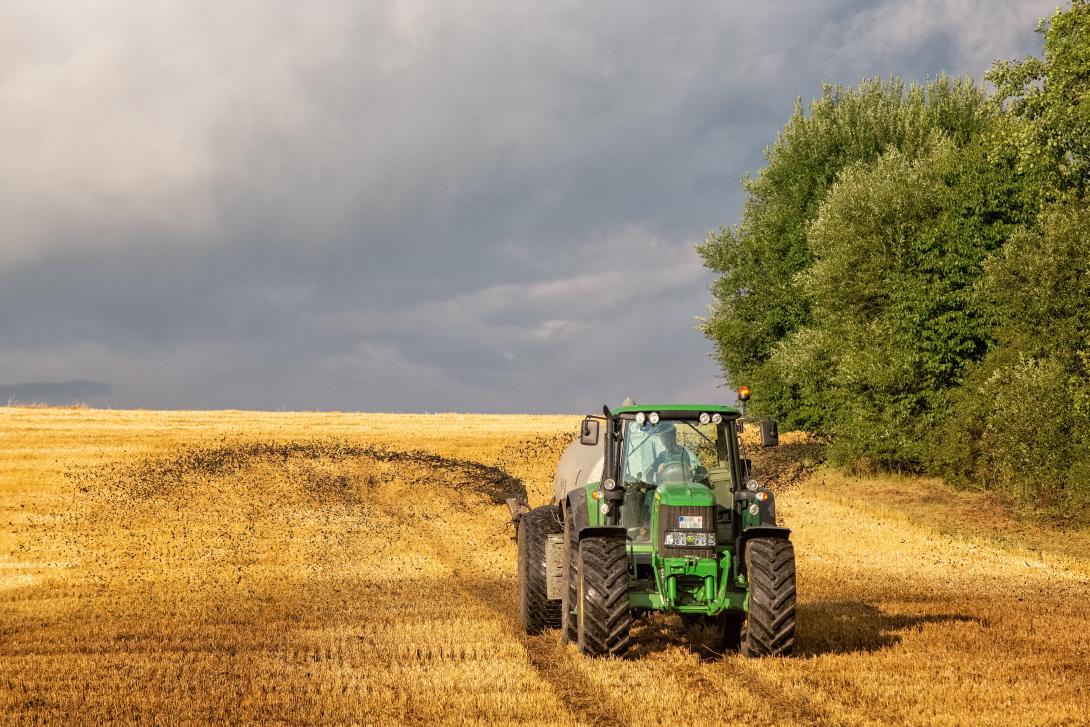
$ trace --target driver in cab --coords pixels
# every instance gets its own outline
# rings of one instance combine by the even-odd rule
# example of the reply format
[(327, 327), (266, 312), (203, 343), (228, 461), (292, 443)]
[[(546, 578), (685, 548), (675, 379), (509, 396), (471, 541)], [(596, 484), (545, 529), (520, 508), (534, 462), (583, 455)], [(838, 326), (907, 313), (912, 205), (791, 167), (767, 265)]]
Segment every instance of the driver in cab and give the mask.
[[(663, 482), (662, 477), (669, 469), (669, 474), (676, 474), (668, 479), (675, 480), (677, 469), (688, 475), (681, 479), (692, 479), (695, 468), (699, 465), (699, 460), (686, 448), (679, 445), (677, 441), (676, 427), (671, 423), (663, 422), (659, 427), (658, 437), (663, 446), (662, 450), (656, 455), (649, 469), (655, 483)], [(674, 464), (682, 466), (679, 467), (669, 467)]]

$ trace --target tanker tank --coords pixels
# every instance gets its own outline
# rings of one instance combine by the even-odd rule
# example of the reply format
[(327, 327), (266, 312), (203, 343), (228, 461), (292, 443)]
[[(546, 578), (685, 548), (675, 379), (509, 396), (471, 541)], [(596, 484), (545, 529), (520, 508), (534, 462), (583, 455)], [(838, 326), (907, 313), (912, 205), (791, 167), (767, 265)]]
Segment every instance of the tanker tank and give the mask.
[(597, 445), (583, 445), (577, 437), (566, 449), (560, 459), (554, 477), (554, 503), (560, 503), (571, 490), (580, 489), (593, 482), (598, 482), (601, 478), (604, 463), (605, 437), (601, 437)]

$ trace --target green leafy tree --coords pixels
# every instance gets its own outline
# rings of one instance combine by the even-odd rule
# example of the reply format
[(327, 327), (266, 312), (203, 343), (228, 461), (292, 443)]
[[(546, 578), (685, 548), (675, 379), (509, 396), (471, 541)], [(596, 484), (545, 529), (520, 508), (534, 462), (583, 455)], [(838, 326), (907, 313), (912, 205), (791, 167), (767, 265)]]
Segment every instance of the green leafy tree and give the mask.
[(948, 414), (950, 392), (962, 382), (968, 365), (984, 357), (990, 337), (990, 324), (973, 295), (986, 256), (1001, 246), (1012, 230), (1032, 220), (1035, 208), (1025, 197), (1012, 159), (1003, 160), (983, 137), (976, 145), (959, 147), (947, 134), (935, 129), (924, 150), (913, 157), (893, 148), (873, 162), (852, 164), (832, 187), (807, 234), (815, 263), (796, 278), (811, 305), (812, 323), (785, 339), (769, 359), (784, 378), (804, 393), (803, 399), (823, 400), (828, 411), (825, 430), (832, 435), (831, 453), (836, 460), (894, 469), (921, 469), (936, 427)]
[(714, 285), (711, 315), (703, 322), (703, 331), (714, 343), (717, 358), (731, 383), (752, 385), (755, 411), (777, 417), (788, 426), (822, 430), (827, 425), (828, 402), (786, 377), (770, 358), (781, 341), (812, 323), (811, 302), (798, 283), (798, 275), (814, 262), (807, 232), (832, 184), (846, 167), (859, 162), (871, 162), (892, 147), (911, 159), (927, 149), (933, 131), (942, 131), (956, 148), (968, 144), (992, 124), (998, 110), (971, 81), (943, 76), (923, 85), (906, 86), (900, 79), (866, 81), (856, 89), (828, 85), (806, 113), (800, 102), (774, 145), (766, 151), (767, 165), (743, 184), (748, 194), (739, 226), (714, 232), (699, 249), (707, 266), (720, 274)]
[(1067, 11), (1058, 9), (1050, 19), (1039, 24), (1038, 31), (1044, 35), (1043, 58), (1030, 57), (1020, 61), (1005, 61), (995, 64), (986, 78), (997, 86), (1000, 98), (1006, 102), (1014, 115), (1029, 122), (1011, 135), (1009, 141), (1020, 149), (1022, 164), (1026, 169), (1047, 174), (1055, 189), (1073, 191), (1080, 196), (1084, 194), (1090, 181), (1090, 4), (1085, 0), (1074, 0)]
[(1037, 28), (1044, 36), (1044, 57), (997, 63), (988, 75), (1013, 120), (1003, 139), (1025, 173), (1026, 191), (1050, 203), (1039, 224), (1016, 234), (985, 263), (986, 274), (977, 287), (979, 305), (991, 321), (993, 341), (985, 359), (971, 368), (964, 386), (953, 393), (952, 414), (944, 428), (942, 442), (932, 450), (930, 468), (962, 482), (981, 483), (1025, 500), (1068, 507), (1090, 504), (1090, 306), (1090, 207), (1086, 200), (1090, 160), (1090, 3), (1075, 0), (1066, 11), (1059, 10)]
[(961, 479), (984, 484), (1017, 497), (1047, 504), (1090, 505), (1090, 266), (1090, 208), (1076, 197), (1055, 205), (1045, 215), (1040, 230), (1028, 230), (1015, 235), (987, 264), (979, 289), (994, 321), (997, 341), (955, 398), (957, 413), (947, 427), (948, 449), (936, 449), (943, 470)]

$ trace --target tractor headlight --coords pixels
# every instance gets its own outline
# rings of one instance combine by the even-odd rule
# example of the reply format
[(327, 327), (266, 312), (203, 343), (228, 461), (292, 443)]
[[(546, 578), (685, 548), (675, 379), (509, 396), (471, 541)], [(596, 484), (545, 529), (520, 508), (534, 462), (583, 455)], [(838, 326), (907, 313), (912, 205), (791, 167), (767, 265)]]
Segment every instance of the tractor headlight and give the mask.
[(610, 506), (608, 502), (602, 502), (599, 508), (602, 515), (607, 515), (610, 511)]
[(653, 425), (657, 425), (660, 420), (660, 416), (658, 412), (651, 412), (648, 416), (648, 421)]
[(756, 516), (759, 512), (759, 505), (755, 502), (750, 505), (748, 509), (750, 514)]
[(689, 532), (669, 531), (664, 534), (664, 545), (675, 547), (712, 547), (716, 546), (716, 534), (712, 532)]
[(643, 426), (647, 419), (646, 413), (641, 411), (635, 414), (635, 420), (638, 425)]
[(699, 415), (699, 423), (703, 425), (710, 423), (712, 417), (708, 413), (704, 412)]
[(759, 483), (754, 479), (750, 479), (746, 484), (747, 489), (751, 491), (756, 491), (759, 487)]
[(720, 424), (723, 420), (722, 414), (718, 413), (713, 414), (711, 419), (714, 424)]
[(616, 488), (616, 484), (615, 480), (611, 478), (608, 478), (603, 481), (603, 487), (607, 490), (613, 490)]

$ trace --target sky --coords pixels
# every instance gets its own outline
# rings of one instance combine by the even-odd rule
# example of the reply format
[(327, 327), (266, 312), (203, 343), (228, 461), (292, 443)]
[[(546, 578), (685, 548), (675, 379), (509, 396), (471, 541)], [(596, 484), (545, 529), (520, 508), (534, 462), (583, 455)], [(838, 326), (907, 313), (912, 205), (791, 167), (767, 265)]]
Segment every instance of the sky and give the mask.
[(890, 73), (915, 81), (946, 73), (980, 78), (994, 60), (1041, 53), (1036, 21), (1056, 8), (1056, 0), (939, 0), (637, 3), (548, 0), (448, 2), (119, 1), (0, 0), (0, 399), (116, 407), (400, 411), (583, 412), (632, 396), (638, 401), (734, 402), (697, 322), (711, 303), (711, 280), (694, 247), (714, 229), (737, 223), (744, 198), (742, 177), (757, 170), (796, 103), (820, 96), (823, 81), (849, 84)]

